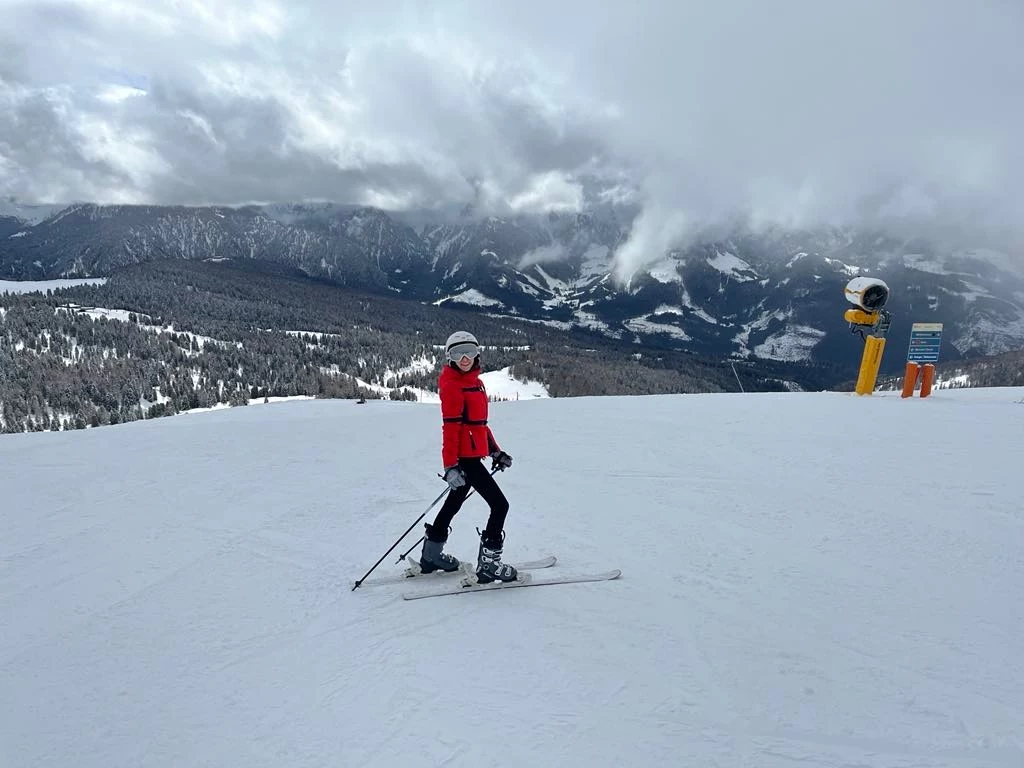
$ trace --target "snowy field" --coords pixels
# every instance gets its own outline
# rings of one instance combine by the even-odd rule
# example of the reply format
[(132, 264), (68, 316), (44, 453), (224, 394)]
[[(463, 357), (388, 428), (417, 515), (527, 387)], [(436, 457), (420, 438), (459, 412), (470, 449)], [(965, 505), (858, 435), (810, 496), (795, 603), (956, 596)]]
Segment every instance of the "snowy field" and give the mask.
[(104, 285), (108, 278), (70, 278), (68, 279), (60, 279), (37, 281), (20, 281), (0, 280), (0, 295), (7, 294), (15, 294), (39, 292), (44, 293), (48, 290), (53, 290), (81, 285)]
[[(690, 766), (704, 768), (1020, 768), (1024, 761), (1024, 389), (940, 390), (927, 400), (831, 393), (531, 399), (493, 404), (490, 422), (515, 465), (499, 478), (512, 504), (507, 524), (506, 560), (557, 554), (560, 574), (621, 567), (621, 581), (490, 592), (407, 602), (399, 597), (418, 583), (349, 589), (438, 493), (440, 418), (435, 405), (385, 402), (299, 401), (73, 432), (0, 436), (3, 505), (0, 518), (0, 764), (6, 768), (190, 766), (297, 768), (320, 766)], [(452, 551), (472, 556), (485, 505), (474, 495), (454, 523)], [(399, 572), (392, 554), (374, 575)]]

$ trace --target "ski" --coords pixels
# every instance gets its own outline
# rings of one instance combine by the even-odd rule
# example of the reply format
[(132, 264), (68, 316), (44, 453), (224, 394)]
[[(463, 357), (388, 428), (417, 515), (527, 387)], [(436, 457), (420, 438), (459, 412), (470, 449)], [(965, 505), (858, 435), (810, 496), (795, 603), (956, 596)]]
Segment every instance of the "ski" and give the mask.
[(475, 576), (466, 576), (456, 584), (436, 587), (425, 591), (406, 593), (402, 595), (403, 599), (410, 600), (465, 593), (519, 588), (524, 587), (604, 581), (618, 579), (621, 575), (621, 570), (617, 569), (606, 572), (586, 575), (571, 575), (542, 578), (536, 578), (530, 573), (522, 574), (517, 580), (510, 582), (502, 582), (498, 581), (484, 584), (480, 584), (476, 582)]
[[(460, 560), (460, 566), (456, 571), (447, 572), (439, 570), (425, 575), (420, 568), (418, 560), (412, 561), (410, 566), (401, 573), (393, 576), (384, 576), (379, 578), (366, 580), (362, 585), (364, 587), (404, 583), (412, 579), (432, 581), (436, 580), (447, 581), (446, 577), (473, 577), (475, 572), (475, 560)], [(558, 560), (555, 556), (548, 556), (541, 559), (511, 564), (518, 570), (535, 570), (548, 568), (554, 566)]]

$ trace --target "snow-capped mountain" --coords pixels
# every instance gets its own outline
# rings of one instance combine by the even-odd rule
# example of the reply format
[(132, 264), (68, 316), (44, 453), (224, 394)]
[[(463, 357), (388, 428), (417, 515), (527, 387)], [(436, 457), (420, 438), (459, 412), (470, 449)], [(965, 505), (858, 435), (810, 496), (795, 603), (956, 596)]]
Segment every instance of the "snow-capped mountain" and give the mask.
[(11, 219), (20, 224), (37, 224), (66, 207), (61, 205), (42, 205), (22, 204), (15, 197), (0, 198), (0, 223), (5, 219)]
[[(851, 363), (861, 352), (844, 321), (843, 285), (860, 274), (881, 277), (891, 286), (892, 344), (905, 346), (911, 322), (945, 322), (943, 360), (1024, 348), (1024, 271), (1005, 253), (962, 249), (864, 231), (743, 232), (655, 255), (623, 285), (613, 274), (614, 251), (629, 237), (635, 210), (604, 205), (582, 213), (507, 218), (416, 214), (398, 215), (366, 207), (314, 204), (226, 207), (103, 206), (81, 203), (51, 212), (10, 206), (0, 211), (0, 276), (24, 279), (107, 276), (123, 265), (155, 259), (265, 259), (278, 261), (342, 285), (385, 291), (413, 300), (462, 307), (569, 328), (584, 327), (621, 339), (687, 350), (716, 357), (749, 356), (792, 361)], [(900, 366), (902, 350), (887, 356), (887, 367)]]

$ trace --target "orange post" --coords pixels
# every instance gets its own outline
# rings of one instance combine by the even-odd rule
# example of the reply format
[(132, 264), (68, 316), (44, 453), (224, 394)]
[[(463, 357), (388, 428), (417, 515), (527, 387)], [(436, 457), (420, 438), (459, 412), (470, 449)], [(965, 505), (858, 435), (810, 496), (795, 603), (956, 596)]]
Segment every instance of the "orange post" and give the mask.
[(915, 389), (920, 367), (917, 362), (906, 362), (905, 375), (901, 397), (905, 398), (912, 397)]
[(930, 363), (923, 365), (922, 378), (922, 383), (920, 397), (924, 398), (930, 395), (934, 378), (935, 366)]

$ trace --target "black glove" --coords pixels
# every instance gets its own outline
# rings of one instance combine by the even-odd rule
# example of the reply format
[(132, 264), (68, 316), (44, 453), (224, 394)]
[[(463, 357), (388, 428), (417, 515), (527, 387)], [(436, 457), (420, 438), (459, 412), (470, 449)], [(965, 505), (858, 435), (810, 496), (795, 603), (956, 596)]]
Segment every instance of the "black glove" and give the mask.
[(457, 466), (453, 466), (446, 469), (444, 473), (443, 478), (453, 490), (465, 485), (466, 482), (465, 475), (462, 469)]
[(498, 450), (491, 453), (490, 457), (492, 460), (492, 472), (495, 470), (499, 470), (503, 471), (512, 466), (512, 457), (504, 451)]

